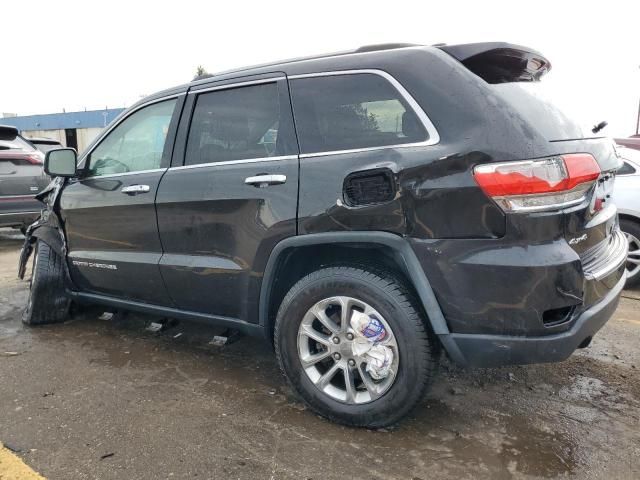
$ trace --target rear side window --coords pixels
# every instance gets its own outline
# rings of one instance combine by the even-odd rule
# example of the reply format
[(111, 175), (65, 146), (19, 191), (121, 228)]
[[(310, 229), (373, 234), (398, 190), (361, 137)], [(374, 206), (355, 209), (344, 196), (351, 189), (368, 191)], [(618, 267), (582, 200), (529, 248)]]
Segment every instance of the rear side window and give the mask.
[(280, 119), (278, 88), (276, 82), (222, 90), (200, 94), (197, 99), (188, 136), (185, 161), (187, 165), (269, 157), (281, 155), (278, 138)]
[(176, 103), (176, 99), (172, 99), (147, 106), (135, 112), (120, 123), (105, 137), (91, 153), (89, 159), (89, 175), (96, 176), (125, 173), (156, 169), (161, 167), (164, 148), (169, 126)]
[(363, 73), (314, 77), (295, 79), (291, 80), (291, 92), (297, 129), (303, 153), (313, 153), (388, 146), (420, 142), (428, 139), (427, 130), (399, 92), (384, 78), (375, 74)]
[(9, 135), (0, 136), (0, 150), (11, 150), (18, 151), (31, 152), (36, 149), (29, 143), (19, 136), (12, 137)]

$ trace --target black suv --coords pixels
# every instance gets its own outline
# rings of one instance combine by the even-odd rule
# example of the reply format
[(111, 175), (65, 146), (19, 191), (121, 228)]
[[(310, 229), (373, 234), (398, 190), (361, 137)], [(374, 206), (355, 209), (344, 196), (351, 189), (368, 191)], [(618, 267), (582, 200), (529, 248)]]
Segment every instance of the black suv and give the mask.
[(346, 425), (379, 427), (399, 421), (422, 398), (443, 350), (454, 362), (474, 367), (564, 360), (578, 347), (585, 347), (613, 313), (624, 284), (627, 247), (609, 197), (619, 162), (611, 141), (585, 131), (534, 91), (542, 75), (550, 69), (550, 62), (532, 49), (501, 43), (450, 46), (381, 45), (333, 55), (294, 60), (228, 72), (149, 96), (123, 113), (79, 158), (69, 149), (48, 151), (44, 168), (57, 178), (40, 196), (47, 205), (40, 220), (30, 227), (19, 267), (22, 276), (31, 250), (35, 248), (31, 293), (23, 320), (30, 325), (64, 320), (71, 302), (88, 303), (216, 324), (272, 341), (285, 378), (315, 412)]

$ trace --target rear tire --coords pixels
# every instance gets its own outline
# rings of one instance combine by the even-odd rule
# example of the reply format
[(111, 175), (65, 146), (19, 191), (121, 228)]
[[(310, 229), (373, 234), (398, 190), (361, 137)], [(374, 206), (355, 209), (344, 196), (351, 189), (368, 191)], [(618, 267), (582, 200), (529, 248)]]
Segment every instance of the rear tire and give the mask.
[(27, 305), (23, 314), (22, 320), (24, 324), (34, 326), (62, 322), (68, 317), (70, 301), (66, 294), (63, 258), (42, 241), (38, 240), (33, 253), (34, 257), (32, 275), (30, 283), (30, 293)]
[[(284, 298), (278, 311), (274, 334), (275, 349), (281, 369), (289, 384), (313, 411), (335, 422), (350, 426), (380, 428), (395, 424), (410, 412), (423, 397), (435, 372), (439, 358), (437, 342), (429, 332), (415, 298), (401, 281), (390, 274), (343, 266), (321, 269), (310, 274), (296, 283)], [(356, 378), (356, 394), (346, 392), (347, 367), (343, 365), (342, 370), (336, 370), (345, 378), (335, 377), (330, 382), (344, 385), (345, 399), (339, 399), (339, 391), (317, 379), (313, 381), (313, 374), (303, 367), (302, 360), (304, 356), (300, 342), (301, 323), (308, 321), (309, 312), (326, 302), (344, 298), (353, 300), (355, 306), (365, 305), (379, 313), (389, 329), (398, 357), (397, 370), (390, 385), (368, 398), (371, 377), (367, 376), (368, 387), (362, 376), (362, 372), (352, 373)], [(343, 307), (329, 306), (327, 311), (342, 323), (342, 318), (350, 318), (352, 305), (346, 307), (346, 317), (341, 317)], [(335, 354), (330, 354), (319, 369), (329, 370), (340, 362), (331, 363)], [(346, 357), (352, 362), (352, 357), (343, 349), (340, 361), (344, 362)], [(340, 333), (342, 340), (338, 346), (325, 348), (341, 348), (346, 341), (344, 334)], [(307, 341), (306, 334), (302, 333), (302, 345)], [(313, 346), (314, 339), (313, 335), (309, 343)], [(320, 353), (326, 353), (322, 345)], [(359, 365), (360, 360), (354, 360), (355, 364)]]
[[(640, 224), (634, 221), (623, 219), (620, 222), (620, 227), (629, 242), (629, 258), (640, 262)], [(632, 287), (640, 284), (640, 265), (629, 262), (627, 262), (627, 272), (628, 276), (624, 287)]]

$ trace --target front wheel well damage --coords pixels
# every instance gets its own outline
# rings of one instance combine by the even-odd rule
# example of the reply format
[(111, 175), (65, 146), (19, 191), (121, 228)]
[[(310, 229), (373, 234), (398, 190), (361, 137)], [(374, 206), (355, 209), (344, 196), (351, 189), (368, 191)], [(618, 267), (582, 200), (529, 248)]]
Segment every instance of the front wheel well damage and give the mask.
[[(266, 322), (266, 333), (271, 341), (273, 337), (275, 320), (279, 306), (289, 290), (301, 279), (307, 275), (319, 269), (334, 266), (350, 266), (387, 272), (404, 284), (409, 291), (415, 298), (419, 298), (411, 281), (406, 271), (403, 267), (404, 261), (400, 254), (391, 247), (384, 245), (349, 242), (351, 243), (323, 244), (291, 247), (281, 252), (274, 267), (275, 271), (270, 286), (270, 293), (268, 299)], [(432, 328), (422, 305), (418, 300), (428, 327)]]

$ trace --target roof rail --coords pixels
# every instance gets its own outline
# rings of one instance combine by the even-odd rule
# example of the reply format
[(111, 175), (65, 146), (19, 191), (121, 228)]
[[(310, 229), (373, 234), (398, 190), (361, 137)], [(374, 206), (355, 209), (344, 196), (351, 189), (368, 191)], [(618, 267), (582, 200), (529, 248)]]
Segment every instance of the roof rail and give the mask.
[(407, 43), (386, 43), (384, 44), (374, 44), (370, 45), (362, 46), (355, 50), (355, 53), (360, 53), (378, 51), (396, 49), (410, 47), (423, 46), (419, 44)]

